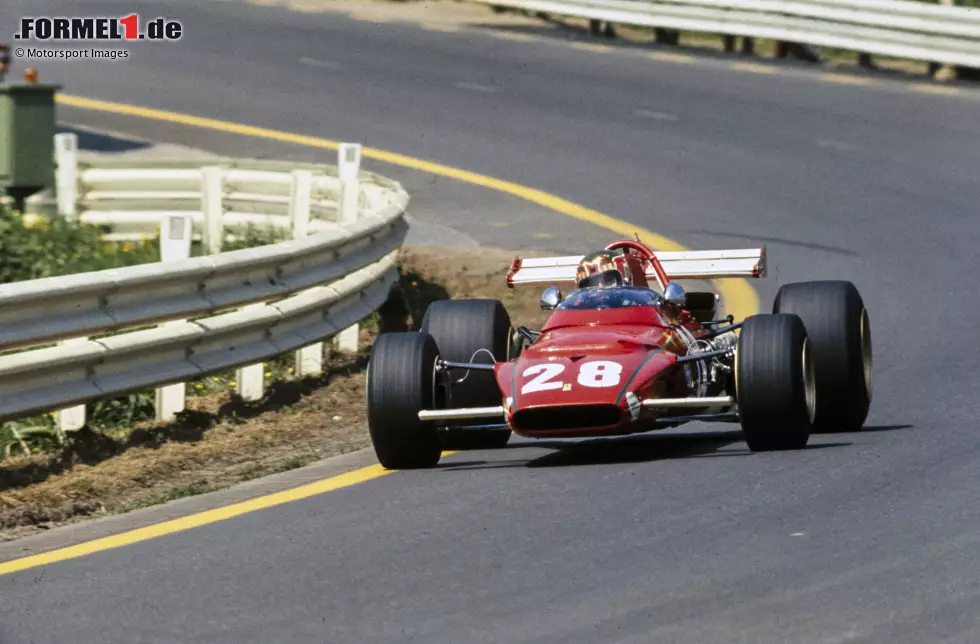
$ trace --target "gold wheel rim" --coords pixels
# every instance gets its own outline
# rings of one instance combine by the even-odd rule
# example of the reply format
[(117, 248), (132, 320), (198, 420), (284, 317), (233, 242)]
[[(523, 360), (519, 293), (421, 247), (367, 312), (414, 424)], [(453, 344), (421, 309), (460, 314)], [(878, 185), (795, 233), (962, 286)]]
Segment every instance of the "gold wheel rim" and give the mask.
[(816, 380), (814, 370), (814, 364), (810, 357), (810, 346), (809, 339), (805, 339), (802, 350), (803, 384), (805, 397), (805, 401), (809, 422), (812, 424), (815, 418), (816, 410)]
[(734, 394), (737, 403), (740, 397), (739, 376), (739, 352), (738, 344), (736, 344), (734, 355), (734, 378), (735, 390)]
[(873, 359), (869, 317), (866, 309), (862, 309), (860, 332), (863, 373), (865, 388), (869, 402), (871, 400), (873, 387)]

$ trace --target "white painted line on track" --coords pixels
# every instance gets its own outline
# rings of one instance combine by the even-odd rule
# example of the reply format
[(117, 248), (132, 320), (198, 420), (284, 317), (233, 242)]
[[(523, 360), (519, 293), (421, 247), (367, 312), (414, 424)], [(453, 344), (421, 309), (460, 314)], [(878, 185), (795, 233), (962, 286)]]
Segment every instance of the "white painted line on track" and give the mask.
[(657, 120), (675, 122), (680, 119), (677, 115), (666, 112), (644, 109), (634, 110), (633, 115), (639, 117), (653, 120)]
[(298, 59), (297, 63), (308, 66), (332, 70), (339, 70), (342, 68), (341, 64), (333, 61), (325, 61), (304, 57)]
[(826, 140), (818, 140), (815, 144), (819, 147), (832, 149), (840, 151), (854, 151), (858, 149), (858, 147), (852, 144), (838, 141)]
[(459, 89), (484, 93), (495, 93), (499, 91), (498, 87), (469, 82), (455, 82), (455, 87)]

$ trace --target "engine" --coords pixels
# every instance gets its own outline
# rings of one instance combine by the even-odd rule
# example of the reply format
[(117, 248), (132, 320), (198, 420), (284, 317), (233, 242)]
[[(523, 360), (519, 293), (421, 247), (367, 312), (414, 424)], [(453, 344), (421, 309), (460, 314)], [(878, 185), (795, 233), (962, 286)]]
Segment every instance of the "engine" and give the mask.
[(727, 351), (726, 354), (713, 357), (703, 362), (699, 361), (685, 365), (685, 371), (688, 387), (694, 396), (711, 396), (718, 395), (723, 391), (733, 389), (733, 358), (738, 339), (737, 333), (730, 331), (708, 339), (694, 339), (690, 344), (689, 354), (694, 354), (721, 351)]
[(734, 389), (733, 366), (734, 353), (738, 340), (738, 335), (732, 331), (728, 331), (713, 338), (709, 341), (714, 350), (726, 350), (730, 353), (713, 358), (709, 371), (709, 389), (715, 394), (727, 389), (731, 391)]
[(738, 338), (737, 333), (730, 331), (714, 337), (707, 342), (712, 346), (712, 350), (734, 349), (737, 344)]

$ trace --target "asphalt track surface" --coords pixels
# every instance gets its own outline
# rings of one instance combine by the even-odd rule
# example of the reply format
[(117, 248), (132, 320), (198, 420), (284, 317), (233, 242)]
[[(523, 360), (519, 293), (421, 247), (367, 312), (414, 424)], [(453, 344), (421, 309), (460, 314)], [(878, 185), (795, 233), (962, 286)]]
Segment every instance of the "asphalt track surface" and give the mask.
[[(846, 277), (858, 284), (870, 312), (875, 342), (875, 400), (864, 432), (816, 436), (804, 451), (753, 455), (726, 426), (698, 426), (687, 432), (565, 446), (517, 441), (504, 451), (455, 454), (433, 471), (404, 472), (200, 528), (0, 578), (0, 642), (694, 642), (980, 642), (980, 437), (976, 421), (977, 355), (980, 131), (976, 100), (663, 63), (484, 37), (469, 37), (231, 3), (167, 2), (151, 6), (189, 26), (180, 45), (159, 45), (124, 64), (44, 65), (76, 94), (355, 141), (539, 187), (701, 249), (767, 243), (772, 276), (757, 286), (764, 307), (782, 282)], [(527, 243), (530, 227), (557, 234), (553, 246), (606, 242), (602, 233), (543, 212), (531, 214), (517, 202), (510, 228), (480, 227), (479, 211), (465, 210), (453, 224), (480, 242)], [(313, 151), (166, 126), (167, 139), (222, 151), (302, 158)], [(419, 217), (440, 217), (439, 188), (463, 202), (469, 192), (432, 183), (414, 207)], [(162, 126), (80, 113), (71, 118), (151, 137)], [(67, 14), (68, 3), (14, 0), (10, 14)], [(123, 15), (135, 2), (76, 2), (71, 13)], [(297, 64), (304, 57), (337, 64), (330, 68)]]

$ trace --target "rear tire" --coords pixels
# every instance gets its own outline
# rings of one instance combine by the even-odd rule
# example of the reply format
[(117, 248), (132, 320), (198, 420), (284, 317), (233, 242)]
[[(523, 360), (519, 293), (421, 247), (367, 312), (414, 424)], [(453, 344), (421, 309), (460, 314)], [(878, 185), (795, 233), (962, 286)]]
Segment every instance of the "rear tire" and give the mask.
[[(462, 300), (442, 300), (434, 302), (428, 307), (421, 326), (422, 332), (432, 335), (439, 347), (442, 360), (491, 364), (508, 360), (511, 349), (511, 323), (508, 313), (500, 301), (489, 299), (466, 299)], [(453, 379), (446, 408), (483, 407), (500, 405), (502, 398), (494, 374), (488, 371), (464, 371), (455, 369), (451, 372)], [(461, 429), (439, 432), (443, 447), (448, 450), (487, 449), (504, 447), (510, 439), (511, 429), (497, 429), (481, 430)]]
[(442, 449), (434, 424), (430, 421), (419, 421), (418, 411), (434, 408), (435, 363), (439, 353), (436, 343), (429, 334), (410, 332), (380, 334), (373, 345), (367, 372), (367, 411), (369, 431), (375, 451), (380, 463), (387, 469), (409, 469), (434, 467), (439, 461)]
[(746, 442), (752, 451), (763, 451), (804, 448), (809, 439), (816, 396), (813, 377), (813, 360), (804, 325), (797, 316), (786, 314), (752, 316), (745, 320), (740, 333), (736, 351), (735, 370), (739, 417)]
[(816, 377), (817, 407), (814, 425), (814, 432), (852, 431), (860, 429), (868, 416), (872, 395), (872, 354), (869, 317), (857, 288), (849, 281), (818, 281), (788, 284), (781, 287), (775, 299), (773, 309), (774, 313), (793, 313), (802, 319), (811, 343)]

